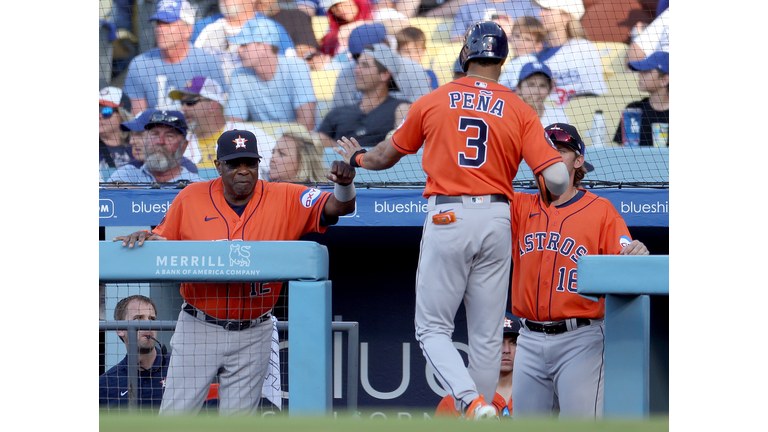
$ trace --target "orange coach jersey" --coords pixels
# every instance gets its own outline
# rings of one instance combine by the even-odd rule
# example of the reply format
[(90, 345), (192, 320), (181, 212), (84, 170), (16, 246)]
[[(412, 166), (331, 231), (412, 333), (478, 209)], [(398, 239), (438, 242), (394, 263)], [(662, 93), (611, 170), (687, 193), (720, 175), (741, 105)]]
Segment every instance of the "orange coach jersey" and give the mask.
[[(443, 398), (436, 408), (435, 417), (447, 418), (451, 417), (456, 418), (460, 417), (461, 413), (455, 409), (455, 399), (449, 394)], [(507, 402), (499, 393), (495, 393), (492, 405), (496, 408), (499, 415), (503, 416), (504, 408), (508, 408), (510, 417), (512, 414), (512, 398)]]
[[(224, 197), (221, 177), (210, 181), (193, 183), (184, 188), (173, 201), (166, 215), (153, 232), (170, 240), (229, 240), (264, 241), (297, 240), (304, 234), (312, 232), (324, 232), (326, 227), (320, 225), (323, 209), (331, 193), (294, 184), (257, 181), (254, 194), (242, 216), (238, 216), (231, 208)], [(257, 318), (272, 309), (279, 295), (282, 283), (185, 283), (181, 285), (181, 294), (185, 301), (210, 315), (219, 319), (246, 320)]]
[(501, 85), (466, 77), (446, 84), (419, 99), (410, 106), (407, 116), (392, 137), (392, 144), (400, 153), (415, 154), (423, 144), (422, 166), (428, 176), (423, 196), (440, 195), (465, 195), (503, 194), (512, 199), (513, 188), (511, 183), (517, 173), (520, 163), (523, 158), (535, 174), (547, 167), (562, 160), (558, 152), (546, 137), (540, 121), (535, 112), (508, 88)]
[(577, 260), (584, 255), (617, 255), (625, 245), (631, 242), (629, 231), (624, 221), (611, 202), (580, 188), (575, 198), (558, 207), (544, 207), (537, 194), (517, 192), (511, 205), (513, 261), (511, 297), (512, 301), (512, 314), (535, 321), (557, 321), (569, 318), (603, 318), (605, 313), (604, 298), (596, 303), (577, 294)]

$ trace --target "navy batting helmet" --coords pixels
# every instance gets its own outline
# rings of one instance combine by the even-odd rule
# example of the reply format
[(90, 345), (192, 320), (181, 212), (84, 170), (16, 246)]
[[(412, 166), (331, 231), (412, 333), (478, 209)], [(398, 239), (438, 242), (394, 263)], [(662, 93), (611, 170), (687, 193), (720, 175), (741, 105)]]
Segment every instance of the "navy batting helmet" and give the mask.
[(482, 21), (474, 24), (469, 27), (465, 34), (464, 44), (460, 54), (459, 60), (464, 73), (468, 68), (468, 61), (472, 59), (479, 58), (506, 59), (508, 55), (509, 51), (507, 35), (498, 23), (490, 21)]

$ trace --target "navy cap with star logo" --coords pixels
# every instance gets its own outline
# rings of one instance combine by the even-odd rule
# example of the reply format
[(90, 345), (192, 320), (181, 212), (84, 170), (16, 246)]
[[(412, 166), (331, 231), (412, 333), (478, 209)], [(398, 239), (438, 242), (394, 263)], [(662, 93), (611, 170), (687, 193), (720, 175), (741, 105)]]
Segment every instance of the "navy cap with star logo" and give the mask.
[(239, 158), (263, 158), (258, 154), (257, 141), (256, 136), (251, 132), (247, 130), (239, 130), (235, 129), (223, 133), (217, 140), (217, 159), (223, 161)]
[(505, 313), (505, 318), (503, 328), (503, 333), (505, 334), (510, 333), (514, 333), (519, 334), (520, 328), (519, 318), (518, 318), (509, 312)]

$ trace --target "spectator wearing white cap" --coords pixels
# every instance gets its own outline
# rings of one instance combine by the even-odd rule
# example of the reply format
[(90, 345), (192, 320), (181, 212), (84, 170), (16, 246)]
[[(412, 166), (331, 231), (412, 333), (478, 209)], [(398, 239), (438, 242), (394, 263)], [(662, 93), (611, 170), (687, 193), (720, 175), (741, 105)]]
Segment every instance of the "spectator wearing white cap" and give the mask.
[[(453, 21), (453, 27), (450, 34), (451, 41), (458, 42), (462, 42), (467, 29), (473, 24), (479, 21), (496, 21), (504, 28), (503, 23), (508, 22), (510, 23), (523, 16), (536, 16), (539, 11), (539, 6), (529, 0), (479, 0), (477, 1), (468, 2), (462, 6), (456, 14)], [(505, 28), (508, 38), (510, 35), (508, 29)]]
[(123, 89), (131, 99), (133, 113), (136, 114), (147, 109), (160, 110), (179, 110), (181, 104), (168, 98), (168, 93), (173, 90), (182, 88), (191, 76), (209, 76), (223, 82), (223, 74), (221, 64), (214, 56), (189, 44), (194, 24), (194, 12), (187, 0), (162, 0), (157, 3), (156, 13), (149, 19), (153, 22), (157, 47), (134, 58), (129, 67)]
[(336, 147), (336, 141), (342, 137), (355, 137), (361, 146), (374, 146), (385, 139), (386, 135), (401, 123), (407, 113), (409, 105), (406, 101), (393, 98), (389, 94), (390, 89), (397, 91), (399, 72), (402, 67), (399, 56), (384, 44), (375, 44), (365, 48), (358, 59), (354, 73), (356, 82), (356, 89), (362, 93), (362, 99), (360, 103), (332, 109), (317, 129), (326, 147)]
[(216, 151), (216, 144), (219, 137), (226, 131), (235, 129), (252, 131), (258, 140), (258, 150), (263, 159), (259, 166), (260, 178), (265, 178), (269, 168), (269, 161), (276, 139), (259, 128), (245, 123), (225, 120), (225, 111), (227, 96), (218, 82), (211, 78), (203, 77), (193, 77), (182, 90), (175, 90), (168, 95), (171, 99), (180, 100), (188, 127), (187, 139), (189, 143), (183, 156), (196, 164), (198, 168), (215, 169)]
[(314, 130), (316, 121), (315, 117), (316, 99), (310, 75), (309, 67), (305, 61), (294, 57), (286, 57), (278, 54), (276, 25), (272, 22), (251, 20), (247, 22), (239, 34), (228, 38), (229, 42), (238, 45), (243, 67), (234, 70), (230, 79), (229, 98), (226, 110), (227, 116), (234, 121), (283, 122), (296, 122), (303, 125), (310, 130)]
[(237, 35), (248, 21), (253, 19), (260, 20), (267, 20), (275, 24), (278, 32), (278, 46), (280, 54), (288, 56), (296, 56), (294, 43), (289, 34), (283, 26), (257, 11), (254, 0), (219, 0), (220, 18), (205, 26), (193, 43), (196, 48), (200, 48), (212, 54), (221, 61), (225, 79), (223, 83), (228, 84), (231, 72), (235, 69), (243, 66), (238, 51), (238, 46), (229, 42), (227, 38)]
[(99, 91), (99, 172), (112, 168), (117, 168), (135, 161), (132, 155), (131, 148), (129, 141), (130, 134), (120, 129), (120, 123), (134, 120), (131, 111), (131, 102), (121, 89), (114, 87), (105, 87)]
[(580, 21), (586, 11), (581, 0), (530, 0), (542, 8), (540, 14), (541, 20), (547, 33), (546, 47), (538, 55), (538, 60), (550, 68), (556, 83), (556, 87), (550, 98), (557, 107), (564, 107), (571, 99), (581, 96), (593, 96), (607, 94), (607, 87), (604, 78), (601, 58), (595, 45), (588, 40)]
[(569, 123), (568, 116), (562, 108), (554, 107), (544, 103), (551, 93), (554, 86), (554, 81), (551, 70), (545, 65), (539, 62), (533, 62), (524, 65), (521, 70), (515, 90), (517, 95), (536, 112), (544, 128), (552, 123)]

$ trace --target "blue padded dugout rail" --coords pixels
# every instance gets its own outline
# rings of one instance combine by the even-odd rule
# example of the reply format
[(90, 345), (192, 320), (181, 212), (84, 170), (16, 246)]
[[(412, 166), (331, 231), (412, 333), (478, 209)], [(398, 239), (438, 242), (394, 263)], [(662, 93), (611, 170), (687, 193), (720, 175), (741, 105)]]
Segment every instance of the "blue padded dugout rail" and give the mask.
[(331, 371), (332, 342), (331, 321), (331, 283), (328, 279), (328, 248), (315, 242), (295, 241), (252, 242), (244, 241), (152, 241), (133, 248), (122, 247), (121, 242), (103, 241), (99, 243), (99, 283), (120, 282), (146, 282), (159, 281), (192, 282), (234, 281), (251, 282), (289, 281), (288, 307), (289, 313), (288, 329), (291, 340), (289, 360), (290, 416), (325, 415), (332, 406)]
[(578, 259), (578, 294), (595, 301), (600, 296), (605, 296), (605, 399), (604, 408), (606, 418), (647, 418), (650, 414), (650, 389), (651, 385), (650, 354), (653, 339), (651, 333), (651, 295), (669, 296), (669, 256), (652, 256), (586, 255)]

